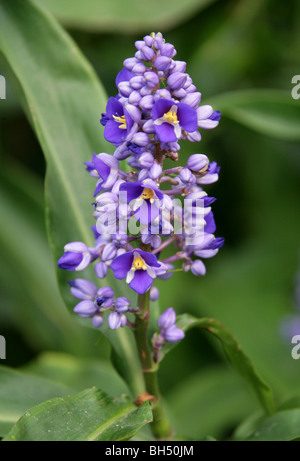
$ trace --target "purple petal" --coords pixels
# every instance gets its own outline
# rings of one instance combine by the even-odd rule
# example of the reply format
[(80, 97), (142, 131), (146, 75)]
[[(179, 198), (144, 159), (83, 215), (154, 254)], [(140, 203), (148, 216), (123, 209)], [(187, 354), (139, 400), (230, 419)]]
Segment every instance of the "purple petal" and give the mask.
[(122, 104), (114, 97), (110, 97), (108, 100), (106, 108), (106, 115), (112, 118), (113, 115), (122, 116), (124, 113), (124, 109)]
[(135, 251), (139, 253), (146, 263), (147, 264), (152, 267), (161, 267), (161, 263), (157, 261), (157, 260), (156, 256), (151, 253), (138, 249), (137, 249), (133, 251)]
[(177, 141), (177, 137), (175, 133), (174, 126), (168, 123), (163, 123), (160, 125), (154, 125), (155, 130), (161, 142), (167, 143), (170, 142), (175, 142)]
[(108, 317), (108, 322), (110, 329), (114, 330), (118, 329), (121, 325), (121, 320), (120, 315), (116, 312), (112, 312)]
[(75, 270), (78, 267), (81, 262), (83, 258), (82, 254), (80, 253), (66, 252), (58, 261), (58, 266), (59, 268), (71, 271)]
[(94, 169), (96, 169), (100, 177), (105, 181), (109, 175), (110, 171), (110, 167), (98, 156), (94, 153), (93, 155), (93, 159)]
[(205, 232), (213, 235), (216, 230), (216, 226), (213, 214), (213, 212), (209, 212), (205, 217), (206, 225), (204, 228)]
[(105, 126), (104, 133), (105, 140), (111, 143), (116, 145), (121, 144), (124, 140), (127, 134), (126, 130), (122, 129), (119, 128), (119, 123), (114, 121), (115, 120), (109, 120)]
[(135, 291), (139, 294), (142, 294), (146, 292), (150, 287), (153, 281), (153, 280), (145, 270), (136, 270), (135, 273), (133, 280), (129, 283), (129, 286)]
[(161, 98), (153, 106), (151, 114), (152, 114), (152, 119), (155, 120), (162, 117), (165, 113), (167, 113), (170, 109), (175, 103), (171, 100)]
[(129, 203), (133, 200), (137, 198), (141, 195), (143, 191), (145, 186), (141, 185), (143, 184), (139, 182), (133, 182), (129, 183), (122, 183), (119, 189), (121, 193), (123, 190), (127, 195), (124, 194), (124, 198), (122, 193), (121, 197), (120, 195), (121, 200), (125, 202), (125, 203)]
[(185, 131), (190, 132), (197, 130), (198, 123), (197, 122), (197, 111), (188, 105), (183, 103), (179, 103), (178, 105), (178, 109), (177, 114), (179, 122), (180, 120), (180, 125)]
[(131, 251), (121, 255), (114, 259), (110, 266), (114, 273), (114, 276), (118, 279), (122, 279), (126, 277), (131, 268), (133, 260), (133, 252)]
[(116, 86), (118, 87), (118, 84), (121, 82), (125, 82), (129, 81), (133, 76), (134, 78), (134, 74), (126, 68), (124, 67), (118, 74), (115, 81)]

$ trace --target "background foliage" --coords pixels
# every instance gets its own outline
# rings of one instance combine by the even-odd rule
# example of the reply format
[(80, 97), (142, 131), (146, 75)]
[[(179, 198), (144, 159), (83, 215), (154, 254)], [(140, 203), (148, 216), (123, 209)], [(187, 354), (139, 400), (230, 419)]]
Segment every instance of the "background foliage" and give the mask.
[[(87, 0), (83, 2), (35, 0), (36, 4), (53, 13), (66, 29), (94, 69), (108, 95), (115, 95), (114, 79), (125, 58), (134, 54), (133, 42), (152, 31), (161, 31), (177, 50), (178, 59), (188, 61), (187, 71), (202, 94), (202, 102), (222, 111), (223, 117), (218, 129), (204, 132), (200, 145), (184, 146), (181, 151), (182, 164), (190, 153), (203, 152), (221, 165), (220, 181), (208, 191), (218, 199), (214, 207), (219, 236), (225, 236), (226, 244), (217, 257), (207, 263), (207, 275), (203, 278), (177, 272), (168, 282), (159, 282), (161, 310), (171, 306), (178, 312), (217, 318), (232, 331), (262, 376), (273, 388), (278, 406), (299, 391), (300, 364), (291, 358), (291, 344), (279, 334), (284, 317), (294, 312), (295, 279), (299, 267), (300, 127), (300, 100), (291, 99), (292, 77), (300, 73), (299, 2), (272, 0), (215, 1), (209, 0), (131, 2)], [(103, 130), (98, 121), (105, 103), (104, 91), (90, 66), (85, 69), (99, 98), (96, 103), (88, 89), (83, 95), (72, 82), (72, 62), (81, 58), (74, 47), (74, 57), (66, 62), (68, 37), (59, 43), (54, 40), (55, 25), (40, 31), (33, 18), (16, 15), (25, 44), (36, 42), (36, 49), (27, 49), (26, 61), (16, 59), (23, 49), (18, 47), (14, 29), (18, 24), (10, 23), (4, 13), (7, 1), (0, 0), (1, 50), (5, 49), (4, 40), (15, 45), (15, 66), (26, 83), (21, 94), (7, 67), (7, 57), (0, 62), (0, 73), (7, 78), (7, 100), (0, 100), (0, 153), (1, 157), (0, 230), (0, 334), (6, 336), (7, 358), (4, 364), (16, 369), (10, 371), (1, 367), (0, 396), (0, 426), (3, 436), (15, 420), (30, 407), (48, 398), (79, 391), (94, 385), (116, 396), (127, 389), (109, 363), (110, 347), (104, 336), (77, 323), (65, 307), (57, 286), (54, 262), (46, 235), (44, 193), (45, 163), (41, 146), (48, 160), (46, 205), (52, 208), (62, 200), (67, 213), (63, 228), (69, 228), (67, 198), (59, 188), (49, 204), (49, 190), (55, 190), (58, 171), (64, 170), (71, 188), (82, 188), (85, 217), (92, 216), (88, 205), (94, 184), (83, 172), (82, 162), (90, 159), (93, 152), (110, 149), (103, 143)], [(192, 330), (185, 341), (167, 356), (160, 370), (160, 382), (168, 411), (178, 431), (194, 437), (212, 436), (218, 438), (231, 437), (236, 426), (250, 414), (259, 415), (259, 407), (252, 393), (228, 365), (222, 350), (206, 333)], [(36, 387), (35, 397), (26, 408), (22, 399), (14, 399), (14, 408), (4, 405), (1, 395), (8, 396), (5, 384), (18, 379), (20, 370), (26, 371), (25, 389)], [(45, 48), (43, 74), (44, 94), (34, 94), (34, 83), (38, 73), (32, 74), (25, 64), (39, 62), (39, 45)], [(36, 123), (51, 123), (56, 138), (44, 139)], [(28, 104), (28, 93), (24, 89), (32, 88), (30, 96), (40, 109), (37, 122)], [(56, 256), (62, 252), (63, 244), (70, 240), (66, 230), (64, 243), (60, 234), (56, 241)], [(251, 431), (251, 421), (235, 433), (241, 438)], [(60, 110), (72, 98), (67, 121), (62, 118)], [(47, 385), (39, 396), (37, 379), (43, 380)], [(50, 62), (47, 57), (53, 50), (57, 62)], [(63, 75), (54, 65), (65, 63)], [(296, 410), (292, 410), (294, 418), (300, 418)], [(263, 423), (259, 436), (264, 437)]]

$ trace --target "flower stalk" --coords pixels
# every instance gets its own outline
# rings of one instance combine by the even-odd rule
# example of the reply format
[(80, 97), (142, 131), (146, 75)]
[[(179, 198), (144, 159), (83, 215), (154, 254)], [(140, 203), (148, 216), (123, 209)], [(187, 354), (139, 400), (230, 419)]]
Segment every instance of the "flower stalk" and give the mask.
[(172, 428), (167, 418), (163, 407), (162, 400), (159, 389), (157, 372), (158, 368), (158, 364), (154, 362), (148, 338), (148, 326), (150, 314), (149, 303), (149, 292), (138, 296), (138, 304), (139, 312), (136, 316), (135, 329), (135, 339), (140, 360), (146, 390), (150, 395), (154, 397), (152, 405), (153, 421), (151, 424), (151, 429), (154, 436), (159, 439), (169, 438), (172, 433)]

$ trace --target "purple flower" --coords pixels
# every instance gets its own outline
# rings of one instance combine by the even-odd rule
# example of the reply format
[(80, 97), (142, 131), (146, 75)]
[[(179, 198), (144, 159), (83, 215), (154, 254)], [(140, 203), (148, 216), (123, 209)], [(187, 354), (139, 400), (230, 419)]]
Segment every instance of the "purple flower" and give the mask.
[(118, 279), (124, 279), (126, 276), (126, 281), (133, 290), (140, 294), (145, 293), (150, 287), (154, 278), (156, 278), (155, 268), (159, 268), (160, 264), (153, 254), (138, 249), (124, 253), (117, 257), (111, 264), (111, 268), (114, 272), (114, 276)]
[(168, 143), (171, 142), (175, 142), (182, 137), (182, 130), (189, 132), (194, 132), (197, 128), (197, 111), (185, 103), (175, 103), (174, 101), (166, 99), (159, 99), (154, 105), (152, 111), (152, 116), (156, 133), (160, 141)]
[(64, 250), (64, 254), (58, 261), (58, 266), (59, 268), (71, 271), (75, 270), (78, 271), (85, 269), (94, 258), (88, 248), (84, 243), (80, 242), (72, 242), (65, 245)]
[[(136, 217), (143, 225), (147, 225), (155, 219), (159, 214), (160, 205), (163, 198), (163, 193), (158, 189), (154, 186), (152, 182), (146, 183), (138, 182), (122, 183), (120, 187), (121, 196), (120, 194), (121, 199), (127, 203), (134, 201), (133, 208)], [(122, 194), (123, 191), (127, 194)]]
[(91, 173), (95, 176), (100, 178), (97, 183), (96, 188), (94, 195), (95, 196), (103, 190), (110, 190), (113, 186), (118, 178), (119, 170), (119, 163), (117, 159), (113, 156), (106, 153), (101, 153), (97, 155), (93, 154), (92, 162), (89, 162), (88, 169), (92, 168)]
[(218, 125), (221, 118), (221, 113), (218, 111), (214, 111), (212, 107), (208, 105), (202, 105), (204, 106), (200, 106), (197, 110), (197, 114), (198, 126), (200, 128), (206, 129), (210, 129), (214, 128)]
[(110, 97), (107, 104), (106, 109), (106, 113), (102, 116), (101, 123), (105, 125), (104, 136), (107, 141), (117, 146), (121, 144), (126, 140), (127, 136), (131, 129), (133, 125), (133, 121), (130, 116), (128, 112), (124, 107), (119, 100), (114, 97)]

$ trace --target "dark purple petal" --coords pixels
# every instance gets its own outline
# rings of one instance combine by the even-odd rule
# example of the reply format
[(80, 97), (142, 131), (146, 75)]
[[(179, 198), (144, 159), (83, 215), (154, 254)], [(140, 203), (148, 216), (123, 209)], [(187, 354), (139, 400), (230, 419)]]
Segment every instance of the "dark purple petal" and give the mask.
[(124, 194), (124, 199), (127, 198), (125, 199), (127, 200), (123, 200), (123, 195), (121, 195), (121, 199), (127, 203), (129, 203), (133, 200), (138, 198), (142, 193), (145, 187), (142, 183), (138, 182), (133, 182), (129, 183), (122, 183), (119, 189), (121, 193), (123, 190), (127, 195)]
[(220, 121), (221, 117), (221, 112), (219, 111), (214, 111), (210, 117), (208, 118), (211, 120), (216, 121)]
[(146, 263), (147, 264), (152, 267), (160, 267), (161, 265), (162, 264), (158, 262), (156, 256), (151, 253), (138, 249), (137, 249), (133, 251), (135, 251), (139, 253)]
[(172, 142), (176, 142), (177, 138), (175, 133), (174, 126), (168, 123), (161, 123), (163, 124), (159, 125), (154, 124), (155, 131), (159, 138), (161, 142), (167, 143)]
[(81, 262), (83, 258), (83, 257), (82, 253), (65, 252), (63, 256), (58, 260), (58, 266), (59, 268), (67, 270), (72, 271), (76, 269)]
[(216, 230), (216, 226), (213, 214), (213, 212), (209, 212), (205, 217), (206, 225), (204, 228), (204, 230), (206, 233), (213, 234)]
[(112, 97), (111, 96), (108, 100), (106, 108), (106, 114), (111, 120), (113, 115), (117, 116), (121, 116), (124, 115), (124, 110), (123, 106), (116, 98)]
[(163, 115), (169, 111), (172, 106), (172, 105), (176, 104), (172, 101), (167, 99), (160, 98), (153, 106), (151, 114), (152, 114), (152, 119), (155, 120), (162, 117)]
[(99, 194), (102, 190), (102, 186), (103, 182), (101, 178), (97, 183), (96, 186), (96, 188), (94, 192), (94, 197)]
[(114, 259), (110, 266), (114, 273), (114, 276), (118, 279), (122, 279), (126, 277), (132, 266), (133, 258), (133, 252), (131, 251), (121, 255)]
[(208, 249), (217, 249), (221, 248), (224, 244), (225, 240), (223, 237), (218, 237), (213, 240), (207, 248)]
[[(134, 213), (137, 220), (142, 224), (147, 226), (148, 225), (159, 215), (159, 208), (155, 203), (151, 204), (149, 200), (145, 201), (143, 200), (140, 207)], [(155, 201), (159, 202), (158, 200)]]
[(102, 178), (104, 182), (108, 177), (110, 173), (110, 167), (105, 163), (104, 163), (94, 152), (92, 162), (93, 160), (94, 168), (98, 173), (101, 178)]
[(153, 280), (145, 270), (136, 270), (135, 273), (134, 277), (130, 283), (129, 284), (130, 288), (131, 288), (139, 294), (142, 294), (146, 292), (150, 287), (153, 281)]
[(118, 88), (119, 83), (122, 82), (126, 82), (130, 80), (134, 76), (133, 72), (129, 71), (128, 69), (124, 67), (118, 74), (115, 80), (115, 83)]
[(177, 103), (178, 108), (177, 115), (180, 125), (185, 131), (190, 132), (196, 131), (198, 126), (197, 121), (197, 113), (195, 109), (188, 105), (183, 103), (179, 103), (178, 105)]
[(113, 120), (109, 120), (106, 125), (104, 131), (104, 136), (106, 140), (107, 141), (113, 144), (117, 145), (122, 143), (128, 132), (124, 129), (119, 128), (120, 124), (117, 122)]

